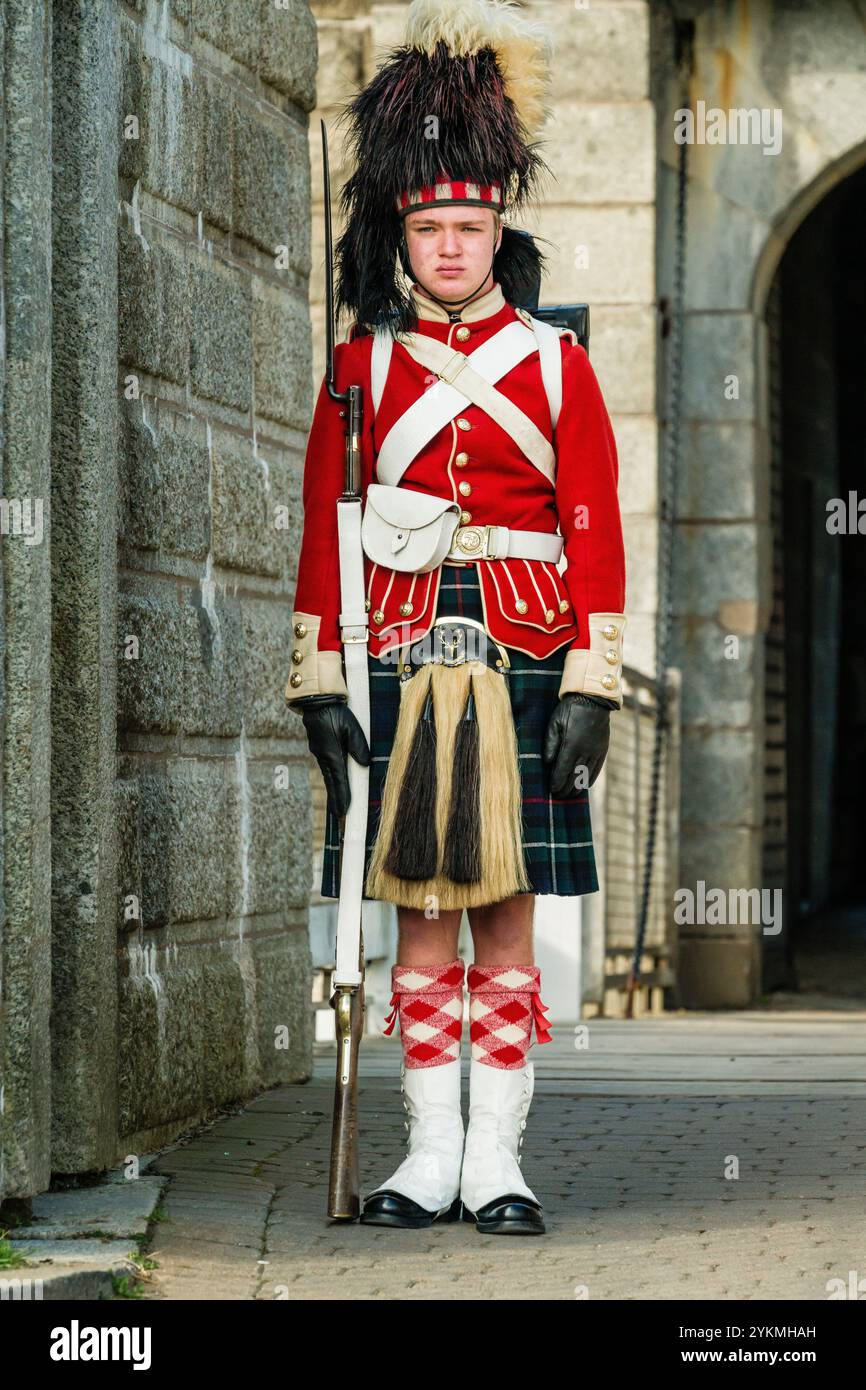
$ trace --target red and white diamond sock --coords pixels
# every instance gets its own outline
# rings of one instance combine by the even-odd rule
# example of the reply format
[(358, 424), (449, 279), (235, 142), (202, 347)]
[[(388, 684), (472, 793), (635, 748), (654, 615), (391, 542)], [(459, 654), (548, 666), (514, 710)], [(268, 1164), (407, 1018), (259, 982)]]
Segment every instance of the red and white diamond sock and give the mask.
[(540, 1000), (540, 968), (533, 965), (479, 966), (471, 965), (468, 972), (471, 1059), (505, 1070), (525, 1066), (533, 1020), (535, 1024), (536, 1038), (539, 1045), (553, 1040), (544, 1012), (548, 1008)]
[(405, 1067), (409, 1068), (438, 1066), (459, 1059), (463, 1024), (465, 962), (458, 958), (448, 963), (428, 966), (392, 966), (392, 1009), (386, 1020), (385, 1034), (392, 1033), (399, 1009), (400, 1027)]

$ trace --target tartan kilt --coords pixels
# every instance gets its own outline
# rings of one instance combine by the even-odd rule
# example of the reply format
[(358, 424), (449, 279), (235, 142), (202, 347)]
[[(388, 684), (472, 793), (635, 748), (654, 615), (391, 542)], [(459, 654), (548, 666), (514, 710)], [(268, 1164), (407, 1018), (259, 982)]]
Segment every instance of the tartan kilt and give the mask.
[[(542, 761), (543, 738), (549, 718), (558, 701), (558, 690), (568, 646), (564, 646), (542, 661), (507, 647), (511, 669), (506, 678), (511, 701), (518, 746), (525, 864), (533, 893), (574, 897), (599, 890), (592, 839), (588, 790), (584, 789), (572, 800), (554, 799), (550, 794), (550, 767)], [(383, 662), (368, 653), (371, 705), (369, 803), (364, 874), (366, 878), (381, 807), (381, 798), (401, 701), (399, 675), (393, 661)], [(453, 615), (483, 622), (483, 610), (476, 564), (463, 567), (444, 565), (435, 616)], [(327, 809), (321, 892), (324, 897), (339, 897), (339, 820)]]

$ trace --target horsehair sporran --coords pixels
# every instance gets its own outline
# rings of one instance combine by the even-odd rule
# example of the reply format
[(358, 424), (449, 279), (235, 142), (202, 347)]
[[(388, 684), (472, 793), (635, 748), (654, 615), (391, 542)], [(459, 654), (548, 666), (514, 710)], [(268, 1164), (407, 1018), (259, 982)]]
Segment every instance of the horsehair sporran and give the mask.
[[(424, 909), (433, 895), (442, 910), (486, 904), (532, 888), (524, 866), (517, 743), (505, 674), (478, 660), (468, 660), (452, 667), (428, 659), (401, 687), (400, 712), (382, 798), (381, 814), (365, 887), (366, 896)], [(461, 816), (454, 803), (462, 798), (469, 820), (477, 803), (481, 877), (473, 883), (454, 882), (445, 872), (447, 856), (453, 853), (455, 833), (459, 837)], [(425, 815), (425, 801), (430, 825), (435, 827), (435, 871), (422, 878), (399, 877), (385, 867), (392, 849), (398, 854), (404, 840), (415, 849), (419, 846), (419, 822)], [(455, 764), (459, 730), (468, 706), (470, 683), (476, 711), (478, 738), (477, 785), (459, 785)], [(427, 772), (416, 757), (423, 717), (429, 694), (432, 698), (435, 761)], [(397, 814), (406, 805), (415, 807), (415, 815)]]

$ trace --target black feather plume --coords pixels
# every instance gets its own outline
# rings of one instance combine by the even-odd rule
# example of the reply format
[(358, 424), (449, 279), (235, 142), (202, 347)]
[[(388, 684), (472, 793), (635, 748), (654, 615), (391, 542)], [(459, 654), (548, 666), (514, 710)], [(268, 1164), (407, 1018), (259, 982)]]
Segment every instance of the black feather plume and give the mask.
[[(345, 223), (336, 247), (336, 304), (368, 328), (388, 327), (395, 334), (416, 326), (411, 299), (398, 271), (398, 250), (403, 230), (395, 202), (401, 192), (427, 186), (442, 178), (501, 185), (505, 207), (517, 211), (536, 195), (538, 183), (547, 167), (520, 123), (491, 47), (466, 56), (454, 56), (441, 41), (431, 55), (409, 46), (394, 50), (377, 74), (346, 108), (341, 118), (347, 129), (347, 154), (356, 166), (339, 195)], [(493, 271), (509, 301), (521, 285), (539, 274), (543, 259), (530, 239), (505, 232)]]

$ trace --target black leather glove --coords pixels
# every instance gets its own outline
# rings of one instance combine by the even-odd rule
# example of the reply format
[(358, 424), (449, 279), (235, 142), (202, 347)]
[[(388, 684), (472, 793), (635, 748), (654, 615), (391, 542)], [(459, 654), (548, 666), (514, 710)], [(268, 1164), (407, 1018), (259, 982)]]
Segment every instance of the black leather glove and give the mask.
[(370, 749), (362, 728), (353, 711), (349, 710), (347, 696), (322, 694), (307, 696), (291, 703), (290, 707), (298, 709), (302, 716), (310, 750), (316, 758), (324, 779), (329, 809), (338, 819), (346, 815), (350, 801), (347, 755), (351, 754), (361, 766), (368, 767), (370, 762)]
[(584, 789), (575, 787), (575, 778), (578, 768), (586, 767), (588, 776), (587, 785), (592, 786), (601, 771), (608, 750), (610, 711), (619, 707), (613, 702), (575, 692), (566, 692), (561, 697), (551, 716), (546, 730), (542, 755), (544, 763), (553, 764), (551, 775), (551, 794), (558, 799), (577, 798)]

